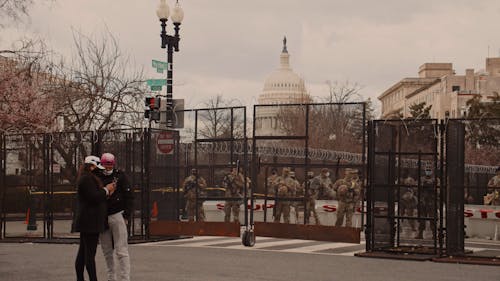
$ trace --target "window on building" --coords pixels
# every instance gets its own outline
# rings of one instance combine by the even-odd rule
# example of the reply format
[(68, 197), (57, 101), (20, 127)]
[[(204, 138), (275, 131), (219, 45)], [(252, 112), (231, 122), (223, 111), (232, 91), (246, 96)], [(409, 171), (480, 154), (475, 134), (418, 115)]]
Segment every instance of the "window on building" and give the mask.
[(453, 92), (458, 91), (456, 92), (460, 91), (460, 86), (454, 85), (456, 86), (452, 86), (452, 90)]

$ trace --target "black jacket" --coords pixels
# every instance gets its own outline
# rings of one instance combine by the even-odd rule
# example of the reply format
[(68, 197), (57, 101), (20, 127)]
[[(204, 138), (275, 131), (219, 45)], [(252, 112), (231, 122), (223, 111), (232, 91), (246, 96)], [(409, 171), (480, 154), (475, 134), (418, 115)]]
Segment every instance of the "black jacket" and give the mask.
[(100, 171), (98, 174), (99, 178), (100, 178), (104, 185), (104, 186), (116, 179), (117, 183), (116, 189), (112, 195), (108, 198), (107, 203), (107, 210), (108, 215), (111, 215), (121, 211), (124, 211), (123, 215), (126, 219), (130, 219), (130, 216), (133, 211), (134, 195), (128, 179), (124, 173), (119, 170), (114, 169), (110, 175), (106, 175)]
[(78, 179), (77, 186), (78, 208), (75, 223), (75, 229), (77, 232), (92, 233), (100, 233), (108, 228), (106, 206), (106, 192), (103, 188), (99, 186), (98, 180), (92, 174), (84, 174)]

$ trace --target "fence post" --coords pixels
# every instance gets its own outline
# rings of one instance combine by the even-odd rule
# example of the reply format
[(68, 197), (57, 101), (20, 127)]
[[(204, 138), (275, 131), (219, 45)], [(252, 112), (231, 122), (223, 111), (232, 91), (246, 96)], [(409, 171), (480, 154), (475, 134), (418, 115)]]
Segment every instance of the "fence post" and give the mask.
[(27, 229), (28, 231), (32, 231), (37, 230), (36, 215), (36, 203), (34, 197), (31, 190), (28, 190), (28, 207), (26, 215), (27, 217)]

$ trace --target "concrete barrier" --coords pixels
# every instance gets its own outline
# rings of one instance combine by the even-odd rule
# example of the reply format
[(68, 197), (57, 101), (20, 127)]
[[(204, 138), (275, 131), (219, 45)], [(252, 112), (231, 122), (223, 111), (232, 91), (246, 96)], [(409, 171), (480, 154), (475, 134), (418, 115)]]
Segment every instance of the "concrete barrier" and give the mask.
[[(496, 240), (500, 240), (500, 206), (464, 205), (464, 220), (466, 228), (466, 235), (471, 238), (478, 238)], [(318, 200), (316, 204), (316, 208), (321, 224), (326, 225), (333, 226), (336, 220), (336, 216), (338, 203), (336, 200)], [(204, 205), (207, 221), (212, 221), (219, 222), (224, 220), (224, 201), (205, 201)], [(267, 222), (273, 222), (273, 211), (274, 201), (270, 200), (266, 201), (266, 207), (263, 200), (256, 200), (254, 204), (254, 221), (260, 222), (264, 222), (264, 210), (267, 206)], [(359, 208), (353, 216), (353, 227), (361, 227), (361, 213)], [(294, 208), (292, 208), (290, 217), (291, 223), (297, 223)], [(298, 223), (303, 223), (303, 211), (299, 211), (299, 216)], [(240, 214), (240, 222), (244, 222), (244, 213), (242, 208)], [(250, 209), (250, 203), (247, 207)], [(311, 217), (311, 221), (315, 220)]]

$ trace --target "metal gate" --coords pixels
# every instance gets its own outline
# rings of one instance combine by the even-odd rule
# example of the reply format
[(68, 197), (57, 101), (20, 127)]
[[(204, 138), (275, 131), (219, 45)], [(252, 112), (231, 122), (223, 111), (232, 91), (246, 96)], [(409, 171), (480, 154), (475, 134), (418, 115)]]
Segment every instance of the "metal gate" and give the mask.
[[(365, 178), (366, 112), (365, 103), (318, 103), (314, 104), (271, 104), (254, 106), (254, 121), (252, 149), (252, 197), (250, 219), (251, 224), (255, 226), (255, 234), (261, 236), (359, 243), (361, 230), (364, 224), (364, 204), (362, 192), (360, 190), (360, 200), (350, 207), (350, 213), (353, 218), (344, 226), (342, 220), (337, 220), (340, 205), (333, 186), (336, 181), (342, 179), (350, 168), (358, 175), (361, 185)], [(320, 173), (326, 183), (317, 192), (311, 190), (312, 177), (320, 177)], [(280, 177), (288, 182), (285, 188), (269, 184), (273, 177)]]
[[(151, 234), (163, 236), (194, 235), (240, 236), (240, 223), (248, 228), (248, 209), (246, 204), (249, 200), (250, 181), (249, 172), (246, 107), (232, 107), (207, 108), (177, 111), (176, 114), (183, 114), (184, 128), (176, 130), (179, 140), (176, 146), (176, 153), (173, 170), (177, 171), (176, 175), (178, 182), (173, 191), (177, 199), (178, 215), (167, 218), (159, 218), (151, 222)], [(239, 194), (229, 193), (224, 185), (224, 179), (233, 169), (244, 178), (244, 187)], [(188, 180), (193, 169), (197, 170), (196, 181), (193, 190)]]
[(367, 207), (368, 213), (366, 234), (367, 251), (407, 251), (424, 254), (436, 255), (442, 244), (443, 216), (443, 193), (445, 186), (443, 179), (443, 167), (438, 158), (439, 153), (438, 146), (443, 144), (440, 135), (440, 128), (437, 120), (422, 120), (406, 121), (394, 120), (377, 120), (370, 123), (368, 164), (369, 172), (367, 195)]
[[(465, 232), (464, 213), (465, 199), (471, 204), (482, 204), (482, 200), (473, 199), (473, 195), (482, 198), (486, 190), (486, 183), (483, 179), (484, 186), (469, 184), (470, 174), (492, 173), (496, 167), (478, 163), (483, 160), (477, 157), (466, 159), (475, 153), (482, 153), (486, 159), (488, 152), (497, 156), (492, 158), (492, 162), (498, 161), (498, 145), (500, 144), (500, 123), (498, 119), (474, 120), (448, 119), (439, 121), (435, 120), (376, 120), (369, 123), (367, 208), (366, 245), (367, 252), (360, 255), (373, 256), (395, 255), (402, 258), (423, 259), (445, 256), (462, 256), (472, 253), (465, 248)], [(486, 145), (487, 151), (480, 152), (481, 145)]]

